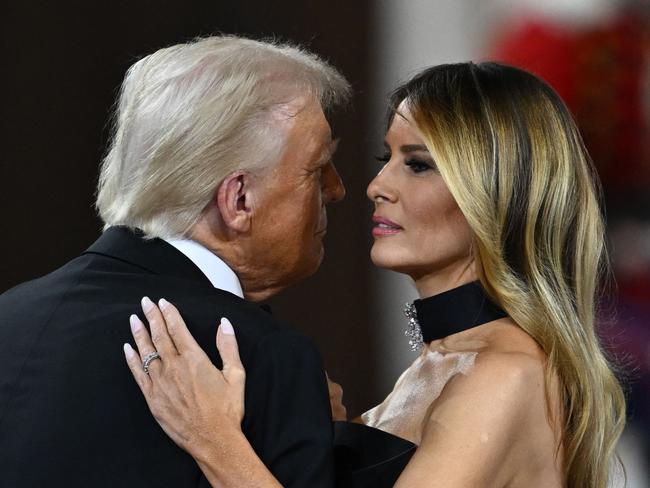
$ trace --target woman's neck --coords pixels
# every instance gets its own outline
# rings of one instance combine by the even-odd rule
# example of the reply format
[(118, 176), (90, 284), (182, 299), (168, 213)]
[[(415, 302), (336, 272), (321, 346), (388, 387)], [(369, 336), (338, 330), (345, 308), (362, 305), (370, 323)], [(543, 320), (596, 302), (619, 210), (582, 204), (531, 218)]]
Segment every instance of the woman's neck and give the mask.
[(434, 272), (416, 277), (412, 276), (420, 298), (424, 298), (436, 295), (468, 283), (479, 280), (476, 272), (474, 260), (463, 263), (458, 263), (441, 270), (435, 270)]

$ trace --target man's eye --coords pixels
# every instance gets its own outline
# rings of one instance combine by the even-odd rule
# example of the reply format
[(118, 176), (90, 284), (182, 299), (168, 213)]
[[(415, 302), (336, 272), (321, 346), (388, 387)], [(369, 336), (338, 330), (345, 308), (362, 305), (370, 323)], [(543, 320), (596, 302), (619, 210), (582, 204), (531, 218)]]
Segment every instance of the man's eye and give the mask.
[(421, 173), (426, 171), (435, 169), (431, 164), (420, 160), (411, 159), (404, 162), (410, 168), (412, 172), (417, 173)]
[(375, 156), (375, 158), (377, 161), (382, 163), (385, 164), (389, 162), (391, 158), (391, 154), (389, 153), (385, 153), (381, 156)]

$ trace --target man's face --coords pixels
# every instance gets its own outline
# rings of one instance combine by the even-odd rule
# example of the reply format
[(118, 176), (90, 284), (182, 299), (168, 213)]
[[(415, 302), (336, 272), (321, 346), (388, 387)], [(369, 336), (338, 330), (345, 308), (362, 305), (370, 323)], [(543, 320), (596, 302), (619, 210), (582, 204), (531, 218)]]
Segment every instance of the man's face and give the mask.
[(326, 205), (344, 198), (345, 189), (332, 161), (334, 149), (330, 127), (317, 100), (301, 98), (290, 103), (278, 118), (278, 123), (282, 124), (285, 136), (285, 145), (279, 161), (259, 182), (261, 188), (252, 223), (252, 233), (255, 249), (248, 249), (255, 257), (257, 272), (268, 278), (270, 286), (287, 285), (313, 274), (318, 268), (324, 255), (323, 240), (327, 226)]

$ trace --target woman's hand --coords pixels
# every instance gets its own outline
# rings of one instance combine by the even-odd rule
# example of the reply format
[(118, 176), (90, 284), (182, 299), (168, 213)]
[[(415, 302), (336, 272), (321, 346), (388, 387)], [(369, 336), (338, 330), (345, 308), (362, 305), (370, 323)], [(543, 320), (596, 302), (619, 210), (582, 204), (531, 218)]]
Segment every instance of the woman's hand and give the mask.
[[(142, 301), (142, 308), (151, 329), (151, 337), (144, 325), (135, 314), (130, 317), (131, 329), (138, 351), (134, 350), (128, 343), (123, 346), (128, 365), (156, 420), (173, 441), (198, 460), (208, 455), (213, 456), (220, 443), (225, 450), (230, 439), (242, 431), (240, 425), (244, 415), (244, 401), (245, 371), (240, 360), (237, 343), (232, 325), (224, 317), (217, 331), (216, 344), (223, 362), (223, 370), (217, 369), (191, 335), (177, 309), (163, 298), (159, 302), (159, 307), (146, 297)], [(161, 358), (150, 361), (147, 374), (143, 368), (143, 360), (156, 351)]]
[(329, 395), (332, 417), (334, 421), (347, 421), (347, 412), (346, 408), (343, 403), (343, 390), (341, 386), (337, 383), (330, 380), (329, 376), (326, 373), (328, 385)]
[[(241, 431), (241, 424), (244, 414), (245, 371), (241, 362), (233, 327), (224, 317), (217, 331), (216, 344), (223, 362), (223, 370), (216, 368), (191, 335), (177, 309), (163, 298), (159, 302), (159, 308), (146, 297), (142, 299), (142, 309), (150, 325), (151, 336), (137, 316), (133, 314), (130, 319), (132, 333), (138, 349), (137, 353), (128, 343), (123, 346), (128, 365), (154, 416), (166, 433), (182, 448), (194, 457), (211, 486), (225, 488), (282, 488), (258, 457)], [(159, 354), (159, 358), (146, 360), (153, 352)], [(143, 360), (147, 363), (147, 373), (144, 369)]]

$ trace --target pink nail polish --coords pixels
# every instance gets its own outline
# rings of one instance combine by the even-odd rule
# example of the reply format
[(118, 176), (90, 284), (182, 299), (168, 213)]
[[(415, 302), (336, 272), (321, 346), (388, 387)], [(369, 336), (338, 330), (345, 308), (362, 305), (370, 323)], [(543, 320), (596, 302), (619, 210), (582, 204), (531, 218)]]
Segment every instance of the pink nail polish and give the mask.
[(143, 325), (142, 321), (139, 319), (137, 315), (133, 314), (132, 314), (129, 319), (130, 324), (132, 333), (136, 333), (140, 330)]
[(126, 342), (123, 346), (123, 351), (124, 349), (125, 354), (129, 359), (133, 357), (134, 357), (135, 353), (132, 347), (127, 343)]
[(149, 312), (153, 309), (154, 305), (154, 303), (146, 296), (142, 298), (141, 302), (142, 308), (145, 313)]
[(224, 317), (221, 320), (220, 326), (223, 333), (229, 335), (234, 335), (234, 331), (233, 327), (231, 323), (228, 319)]

